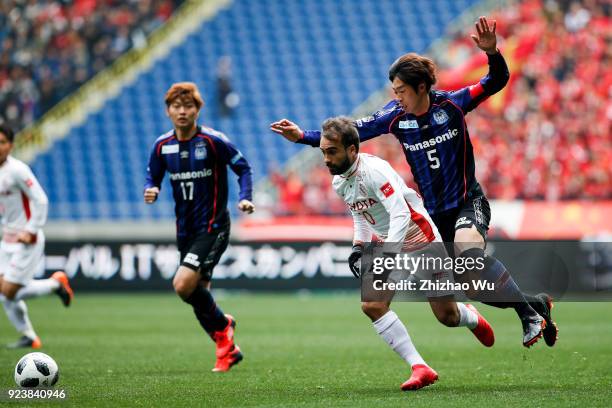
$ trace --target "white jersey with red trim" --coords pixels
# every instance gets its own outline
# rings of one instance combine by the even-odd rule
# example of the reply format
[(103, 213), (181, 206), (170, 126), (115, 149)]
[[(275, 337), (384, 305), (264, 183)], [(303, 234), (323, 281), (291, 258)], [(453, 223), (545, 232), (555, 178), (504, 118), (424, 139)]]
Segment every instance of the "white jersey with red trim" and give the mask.
[(42, 228), (47, 220), (48, 199), (43, 189), (27, 164), (8, 155), (5, 162), (0, 165), (0, 214), (2, 218), (3, 234), (3, 241), (11, 242), (18, 232), (25, 231), (35, 234), (42, 233)]
[(417, 192), (407, 186), (396, 171), (384, 160), (372, 155), (360, 153), (354, 164), (344, 174), (334, 176), (332, 184), (334, 189), (347, 205), (354, 219), (354, 242), (367, 242), (371, 241), (372, 234), (387, 242), (419, 243), (442, 241), (439, 233), (424, 207), (422, 200)]

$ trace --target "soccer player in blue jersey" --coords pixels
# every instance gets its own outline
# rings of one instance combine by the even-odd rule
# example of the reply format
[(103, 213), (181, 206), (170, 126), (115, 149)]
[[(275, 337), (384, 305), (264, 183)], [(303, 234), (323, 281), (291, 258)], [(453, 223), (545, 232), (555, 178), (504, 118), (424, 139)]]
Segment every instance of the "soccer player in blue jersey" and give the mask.
[[(490, 24), (484, 16), (476, 24), (477, 34), (471, 36), (477, 46), (488, 55), (489, 73), (474, 85), (452, 92), (430, 89), (436, 83), (435, 66), (432, 60), (414, 53), (405, 54), (396, 60), (389, 69), (389, 76), (396, 98), (371, 116), (355, 121), (362, 142), (390, 132), (398, 139), (411, 169), (427, 210), (440, 232), (445, 242), (454, 242), (454, 252), (456, 256), (476, 259), (485, 257), (484, 251), (490, 218), (489, 204), (475, 176), (474, 156), (464, 116), (490, 96), (502, 89), (510, 78), (505, 60), (497, 48), (495, 20)], [(487, 256), (485, 268), (479, 276), (495, 283), (496, 293), (468, 293), (469, 296), (496, 307), (515, 309), (523, 325), (523, 345), (530, 348), (543, 334), (547, 345), (552, 346), (556, 342), (557, 328), (551, 317), (552, 299), (546, 294), (531, 296), (522, 293), (502, 263), (491, 256)], [(284, 119), (270, 124), (271, 130), (294, 142), (319, 146), (320, 131), (302, 131), (294, 122)], [(476, 271), (456, 277), (460, 280), (474, 277)]]
[(173, 84), (167, 92), (165, 99), (168, 115), (174, 126), (173, 130), (161, 136), (155, 141), (148, 164), (144, 195), (145, 202), (151, 204), (157, 200), (164, 175), (168, 172), (175, 202), (178, 247), (180, 252), (180, 264), (173, 281), (174, 289), (181, 299), (192, 306), (197, 319), (202, 327), (216, 343), (216, 364), (212, 371), (219, 372), (227, 371), (243, 359), (239, 346), (234, 343), (234, 330), (236, 322), (232, 316), (224, 314), (215, 302), (209, 290), (213, 271), (229, 242), (230, 218), (227, 206), (228, 194), (227, 167), (237, 174), (240, 187), (239, 210), (251, 214), (255, 208), (252, 202), (252, 173), (249, 163), (225, 135), (213, 129), (198, 125), (197, 120), (203, 101), (196, 85), (188, 82)]

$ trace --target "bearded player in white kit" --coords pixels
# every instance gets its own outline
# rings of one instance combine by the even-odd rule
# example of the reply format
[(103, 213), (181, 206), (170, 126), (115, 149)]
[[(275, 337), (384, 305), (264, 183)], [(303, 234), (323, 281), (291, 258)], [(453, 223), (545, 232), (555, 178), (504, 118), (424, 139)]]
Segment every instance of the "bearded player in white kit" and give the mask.
[(42, 342), (34, 330), (29, 318), (25, 299), (54, 293), (58, 295), (65, 306), (69, 306), (73, 297), (73, 293), (66, 275), (63, 271), (57, 271), (49, 279), (33, 279), (34, 274), (42, 269), (45, 239), (42, 229), (47, 217), (48, 200), (44, 191), (28, 166), (21, 161), (10, 156), (14, 139), (14, 132), (6, 126), (0, 124), (0, 214), (2, 218), (2, 240), (0, 244), (0, 299), (10, 321), (22, 336), (18, 341), (7, 346), (11, 348), (29, 348), (38, 349), (42, 347)]
[[(323, 124), (320, 146), (326, 165), (333, 176), (333, 187), (346, 203), (354, 219), (354, 230), (353, 251), (349, 259), (349, 265), (357, 278), (361, 272), (358, 263), (365, 243), (371, 241), (372, 234), (388, 243), (400, 243), (410, 246), (439, 242), (442, 249), (442, 239), (424, 207), (421, 199), (415, 191), (407, 187), (401, 178), (386, 161), (371, 155), (359, 153), (359, 136), (352, 119), (344, 117), (327, 119)], [(362, 310), (372, 321), (376, 331), (412, 368), (412, 376), (400, 386), (402, 390), (415, 390), (434, 383), (438, 378), (437, 373), (427, 365), (416, 349), (406, 328), (397, 315), (390, 308), (392, 293), (389, 298), (372, 301), (362, 298)], [(433, 313), (441, 323), (449, 327), (467, 326), (484, 346), (491, 347), (494, 342), (494, 334), (490, 325), (473, 306), (455, 302), (452, 292), (436, 293), (426, 293)]]

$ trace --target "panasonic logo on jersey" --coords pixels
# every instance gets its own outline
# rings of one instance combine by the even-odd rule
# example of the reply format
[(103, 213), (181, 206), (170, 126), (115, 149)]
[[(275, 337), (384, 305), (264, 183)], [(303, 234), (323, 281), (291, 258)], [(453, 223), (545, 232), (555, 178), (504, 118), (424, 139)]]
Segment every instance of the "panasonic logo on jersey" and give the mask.
[(170, 179), (174, 181), (175, 180), (187, 180), (207, 177), (212, 175), (212, 170), (210, 169), (204, 169), (206, 170), (202, 170), (189, 172), (171, 173), (170, 175)]
[(417, 143), (413, 144), (403, 143), (404, 149), (412, 151), (416, 151), (429, 148), (437, 144), (450, 140), (458, 135), (459, 132), (458, 129), (451, 129), (443, 134), (422, 142)]

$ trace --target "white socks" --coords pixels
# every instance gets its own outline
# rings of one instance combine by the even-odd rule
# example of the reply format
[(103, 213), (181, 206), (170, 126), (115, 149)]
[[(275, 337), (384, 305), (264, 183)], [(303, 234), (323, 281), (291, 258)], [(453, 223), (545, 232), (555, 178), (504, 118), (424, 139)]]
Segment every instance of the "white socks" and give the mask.
[(32, 339), (37, 337), (29, 318), (27, 306), (23, 300), (8, 300), (2, 296), (3, 305), (9, 319), (18, 332)]
[(37, 337), (28, 315), (28, 309), (23, 299), (41, 296), (49, 294), (58, 289), (60, 284), (56, 279), (45, 279), (31, 280), (27, 285), (18, 290), (13, 300), (9, 300), (0, 294), (0, 300), (3, 304), (4, 308), (9, 319), (18, 332), (32, 339)]
[(375, 330), (389, 345), (392, 349), (402, 357), (406, 362), (412, 366), (419, 364), (427, 365), (414, 346), (406, 328), (394, 311), (389, 310), (386, 314), (373, 323)]
[(46, 295), (51, 293), (59, 288), (60, 284), (57, 280), (49, 278), (50, 279), (40, 279), (32, 280), (25, 286), (18, 290), (15, 296), (14, 300), (20, 300)]
[(465, 304), (457, 302), (457, 306), (459, 311), (460, 316), (460, 320), (458, 326), (459, 327), (465, 326), (469, 328), (469, 329), (473, 329), (477, 326), (478, 322), (478, 315), (474, 312), (466, 307)]

